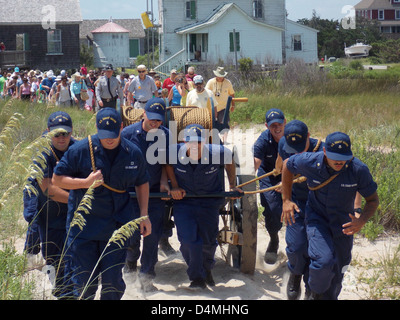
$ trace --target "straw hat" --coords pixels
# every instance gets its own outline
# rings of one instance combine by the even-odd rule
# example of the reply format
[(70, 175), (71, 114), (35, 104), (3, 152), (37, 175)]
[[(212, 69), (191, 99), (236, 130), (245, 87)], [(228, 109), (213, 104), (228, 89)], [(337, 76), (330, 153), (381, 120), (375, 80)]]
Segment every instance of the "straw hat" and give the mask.
[(214, 75), (217, 77), (226, 77), (228, 73), (224, 70), (224, 67), (219, 67), (215, 70), (213, 70)]
[(76, 80), (74, 79), (78, 76), (79, 77), (81, 77), (81, 74), (78, 72), (77, 72), (71, 76), (72, 80)]

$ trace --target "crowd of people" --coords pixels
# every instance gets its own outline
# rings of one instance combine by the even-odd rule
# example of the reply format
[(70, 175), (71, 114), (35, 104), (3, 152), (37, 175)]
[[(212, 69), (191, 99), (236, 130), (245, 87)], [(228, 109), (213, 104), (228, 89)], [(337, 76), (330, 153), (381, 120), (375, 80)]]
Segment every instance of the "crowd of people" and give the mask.
[[(77, 106), (81, 109), (96, 111), (105, 106), (114, 107), (118, 104), (143, 109), (147, 101), (153, 97), (161, 97), (167, 106), (190, 106), (207, 107), (207, 100), (211, 99), (216, 111), (216, 118), (222, 122), (228, 96), (234, 97), (234, 90), (232, 84), (226, 77), (228, 73), (221, 66), (214, 70), (215, 77), (206, 82), (201, 75), (197, 75), (193, 66), (189, 67), (186, 74), (173, 69), (165, 80), (153, 69), (149, 70), (145, 65), (137, 65), (137, 75), (123, 72), (117, 75), (112, 65), (107, 65), (103, 70), (87, 70), (85, 63), (79, 71), (69, 75), (64, 69), (57, 75), (51, 70), (43, 72), (39, 70), (22, 70), (18, 67), (2, 70), (0, 77), (0, 92), (2, 98), (13, 98), (41, 103), (49, 103), (62, 107)], [(234, 107), (232, 102), (232, 112)]]
[[(210, 143), (205, 128), (195, 122), (185, 128), (183, 142), (169, 146), (171, 133), (164, 122), (167, 105), (186, 105), (207, 108), (207, 101), (213, 100), (216, 112), (215, 117), (219, 121), (229, 96), (234, 96), (234, 91), (223, 66), (214, 70), (215, 77), (207, 82), (190, 67), (186, 75), (171, 69), (169, 77), (162, 82), (156, 73), (142, 65), (137, 66), (138, 76), (122, 74), (116, 79), (112, 65), (106, 65), (103, 76), (94, 81), (93, 99), (96, 103), (96, 134), (79, 141), (74, 141), (72, 120), (68, 113), (61, 111), (54, 112), (48, 119), (47, 131), (60, 130), (52, 138), (52, 153), (44, 155), (47, 159), (44, 178), (38, 185), (39, 197), (25, 195), (25, 219), (30, 223), (25, 250), (32, 255), (41, 251), (47, 264), (56, 268), (54, 295), (59, 298), (93, 299), (101, 280), (101, 299), (121, 299), (126, 287), (122, 275), (123, 270), (138, 273), (141, 287), (145, 292), (157, 290), (154, 281), (159, 247), (169, 221), (172, 200), (173, 217), (182, 256), (186, 263), (190, 289), (202, 289), (216, 284), (212, 274), (217, 246), (219, 213), (224, 201), (220, 198), (191, 198), (187, 194), (210, 195), (225, 191), (221, 178), (226, 170), (230, 190), (242, 193), (236, 186), (236, 169), (232, 152), (222, 143)], [(299, 299), (303, 279), (307, 299), (338, 299), (344, 272), (350, 263), (353, 237), (372, 216), (378, 207), (377, 187), (366, 165), (353, 156), (349, 135), (335, 131), (324, 140), (311, 138), (306, 124), (298, 119), (287, 122), (283, 111), (272, 107), (265, 115), (266, 130), (260, 135), (254, 145), (254, 167), (260, 184), (260, 196), (266, 228), (270, 239), (264, 258), (267, 264), (276, 264), (281, 226), (286, 223), (286, 252), (291, 275), (287, 285), (287, 299)], [(107, 243), (117, 229), (137, 217), (149, 217), (140, 222), (140, 233), (136, 233), (120, 247)], [(89, 187), (95, 185), (91, 213), (85, 216), (86, 224), (83, 229), (73, 223), (77, 207)], [(144, 109), (143, 120), (124, 128), (116, 103), (122, 96), (124, 105)], [(89, 91), (92, 83), (82, 82), (82, 72), (75, 75), (69, 92), (76, 105), (86, 108), (79, 102), (85, 90)], [(150, 198), (149, 193), (162, 193), (167, 198)], [(299, 176), (306, 177), (306, 182), (293, 183), (293, 179)], [(221, 160), (217, 165), (211, 161), (202, 161), (216, 158)], [(130, 193), (136, 193), (136, 198), (131, 202)], [(366, 203), (361, 210), (362, 197)], [(52, 89), (45, 83), (43, 89)]]

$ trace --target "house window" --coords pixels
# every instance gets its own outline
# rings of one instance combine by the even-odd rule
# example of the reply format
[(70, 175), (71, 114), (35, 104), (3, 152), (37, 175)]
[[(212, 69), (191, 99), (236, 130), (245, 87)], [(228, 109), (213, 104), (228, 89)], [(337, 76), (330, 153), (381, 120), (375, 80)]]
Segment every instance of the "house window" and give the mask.
[(384, 20), (384, 10), (378, 10), (378, 20)]
[(196, 18), (196, 1), (192, 0), (193, 1), (186, 1), (186, 5), (185, 16), (187, 19), (195, 20)]
[(133, 58), (137, 57), (140, 53), (140, 46), (139, 39), (130, 39), (129, 42), (129, 47), (130, 57)]
[(400, 20), (400, 10), (396, 10), (395, 13), (395, 18), (396, 20)]
[(61, 30), (57, 29), (49, 29), (47, 32), (47, 53), (51, 54), (58, 53), (62, 53), (61, 36)]
[(254, 0), (253, 3), (253, 14), (254, 18), (263, 18), (263, 10), (262, 1), (260, 0)]
[(293, 35), (292, 38), (293, 47), (293, 51), (302, 51), (302, 42), (301, 35)]
[(234, 52), (235, 50), (236, 49), (236, 51), (240, 51), (240, 36), (239, 32), (235, 32), (235, 40), (236, 48), (235, 47), (233, 39), (234, 39), (234, 33), (232, 32), (229, 33), (230, 48), (230, 52)]

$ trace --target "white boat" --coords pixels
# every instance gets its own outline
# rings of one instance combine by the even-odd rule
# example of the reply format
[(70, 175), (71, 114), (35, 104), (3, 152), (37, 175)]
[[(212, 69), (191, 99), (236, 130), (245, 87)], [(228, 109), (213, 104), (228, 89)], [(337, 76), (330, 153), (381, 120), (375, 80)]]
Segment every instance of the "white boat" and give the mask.
[(345, 53), (346, 57), (365, 57), (369, 56), (369, 52), (372, 48), (372, 46), (367, 44), (362, 43), (364, 42), (358, 42), (357, 40), (356, 44), (353, 45), (347, 48), (345, 44)]

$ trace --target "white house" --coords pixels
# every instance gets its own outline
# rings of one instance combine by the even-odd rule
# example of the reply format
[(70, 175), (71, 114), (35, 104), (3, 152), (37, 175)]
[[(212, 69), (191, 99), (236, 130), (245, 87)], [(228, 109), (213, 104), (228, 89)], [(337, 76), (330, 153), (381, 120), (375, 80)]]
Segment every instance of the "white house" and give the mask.
[(316, 63), (318, 59), (317, 36), (318, 31), (314, 29), (298, 23), (288, 19), (286, 19), (285, 45), (286, 47), (286, 61), (290, 61), (292, 59), (300, 59), (307, 63)]
[(283, 64), (290, 58), (302, 59), (308, 63), (314, 63), (318, 61), (317, 50), (317, 30), (303, 26), (286, 18), (286, 11), (285, 0), (237, 0), (232, 2), (213, 0), (159, 0), (160, 46), (160, 65), (157, 69), (162, 72), (168, 73), (172, 68), (179, 68), (188, 64), (215, 63), (219, 61), (231, 62), (244, 57), (252, 59), (255, 64)]

